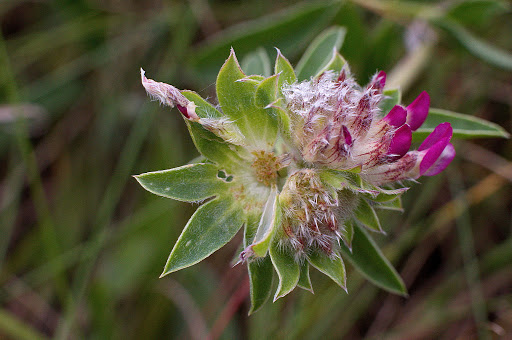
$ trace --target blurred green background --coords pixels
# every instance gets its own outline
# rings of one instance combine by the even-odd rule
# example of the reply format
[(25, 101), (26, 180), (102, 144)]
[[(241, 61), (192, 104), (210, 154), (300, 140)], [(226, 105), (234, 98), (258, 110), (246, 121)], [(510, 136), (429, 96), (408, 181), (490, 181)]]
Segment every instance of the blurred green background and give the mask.
[(512, 142), (503, 138), (456, 141), (457, 157), (447, 170), (434, 178), (423, 178), (403, 198), (406, 213), (382, 212), (381, 217), (387, 236), (375, 236), (389, 259), (394, 263), (409, 289), (409, 298), (394, 296), (376, 288), (348, 266), (348, 295), (326, 277), (312, 272), (315, 294), (296, 289), (292, 294), (248, 317), (248, 284), (245, 266), (230, 267), (242, 235), (199, 265), (158, 279), (174, 241), (196, 207), (154, 196), (142, 189), (130, 175), (182, 165), (198, 155), (177, 110), (169, 110), (148, 99), (140, 83), (139, 67), (146, 69), (148, 77), (196, 91), (215, 103), (215, 76), (233, 45), (240, 60), (262, 47), (274, 58), (276, 45), (294, 64), (309, 43), (321, 31), (335, 24), (348, 30), (341, 50), (361, 84), (377, 70), (384, 70), (404, 90), (404, 103), (408, 103), (424, 89), (430, 93), (432, 105), (490, 120), (512, 131), (512, 15), (510, 3), (503, 1), (302, 1), (245, 0), (241, 1), (173, 0), (56, 0), (40, 1), (6, 0), (0, 1), (0, 308), (0, 338), (17, 339), (150, 339), (154, 338), (231, 339), (300, 339), (339, 338), (412, 339), (497, 338), (512, 337)]

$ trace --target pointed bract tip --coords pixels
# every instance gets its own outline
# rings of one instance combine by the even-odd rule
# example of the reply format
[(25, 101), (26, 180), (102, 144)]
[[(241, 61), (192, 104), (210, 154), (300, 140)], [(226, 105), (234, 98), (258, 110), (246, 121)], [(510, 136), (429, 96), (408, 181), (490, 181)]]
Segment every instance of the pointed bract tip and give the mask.
[(386, 87), (385, 86), (386, 80), (386, 72), (382, 71), (381, 71), (377, 74), (376, 79), (377, 80), (378, 80), (382, 88)]

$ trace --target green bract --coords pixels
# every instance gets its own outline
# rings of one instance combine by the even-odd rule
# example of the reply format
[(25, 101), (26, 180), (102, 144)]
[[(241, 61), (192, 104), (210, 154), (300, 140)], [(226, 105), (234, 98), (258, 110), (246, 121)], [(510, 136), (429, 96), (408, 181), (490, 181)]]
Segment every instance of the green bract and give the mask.
[[(141, 174), (135, 177), (146, 190), (161, 196), (188, 202), (204, 202), (191, 217), (171, 252), (162, 276), (199, 262), (229, 242), (243, 226), (244, 238), (240, 261), (247, 264), (251, 286), (251, 313), (259, 309), (272, 294), (273, 278), (278, 280), (274, 300), (285, 296), (297, 286), (313, 292), (308, 269), (314, 267), (346, 290), (346, 273), (343, 259), (347, 259), (372, 282), (390, 292), (406, 295), (406, 288), (396, 271), (383, 255), (371, 237), (371, 233), (384, 233), (376, 211), (380, 209), (402, 210), (400, 197), (407, 189), (402, 184), (404, 180), (437, 174), (454, 158), (454, 148), (449, 142), (453, 132), (456, 136), (504, 136), (503, 130), (494, 124), (448, 111), (433, 109), (423, 126), (429, 106), (429, 95), (423, 94), (407, 108), (400, 106), (400, 90), (384, 88), (385, 73), (378, 73), (366, 87), (359, 87), (352, 78), (346, 62), (338, 52), (345, 35), (344, 28), (335, 27), (324, 32), (312, 42), (295, 70), (278, 49), (272, 76), (268, 75), (269, 59), (265, 51), (261, 49), (247, 56), (242, 64), (255, 75), (243, 72), (233, 50), (216, 77), (219, 110), (192, 91), (180, 91), (170, 85), (149, 80), (142, 74), (143, 84), (149, 94), (170, 106), (176, 106), (183, 115), (195, 145), (205, 161), (169, 170)], [(431, 133), (417, 151), (408, 151), (412, 139), (424, 137)]]

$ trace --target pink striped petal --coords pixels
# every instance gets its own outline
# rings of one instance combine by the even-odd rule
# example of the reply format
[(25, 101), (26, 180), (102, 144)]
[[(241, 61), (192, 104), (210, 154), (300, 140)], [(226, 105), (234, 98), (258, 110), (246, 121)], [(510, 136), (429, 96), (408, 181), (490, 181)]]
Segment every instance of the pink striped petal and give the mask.
[(345, 142), (346, 145), (351, 146), (352, 146), (353, 142), (352, 136), (351, 135), (348, 129), (345, 125), (342, 125), (342, 129), (343, 135)]
[(450, 163), (454, 158), (456, 153), (454, 147), (450, 142), (445, 148), (437, 160), (423, 175), (428, 176), (433, 176), (438, 174), (444, 170)]
[(407, 122), (410, 126), (413, 131), (417, 130), (421, 126), (425, 120), (428, 114), (430, 103), (430, 98), (427, 92), (423, 91), (407, 108)]
[(386, 122), (390, 125), (395, 127), (399, 127), (406, 123), (407, 115), (407, 111), (402, 107), (398, 105), (395, 105), (390, 111), (383, 119)]
[(381, 88), (383, 88), (385, 87), (386, 79), (386, 73), (383, 71), (381, 71), (377, 74), (376, 79), (377, 80), (378, 80), (380, 84)]
[(396, 130), (394, 135), (392, 139), (388, 150), (386, 155), (389, 155), (392, 160), (396, 160), (404, 156), (408, 152), (411, 145), (412, 139), (412, 132), (410, 127), (406, 123), (400, 127), (400, 128)]
[(386, 79), (386, 73), (383, 71), (381, 71), (379, 72), (373, 76), (370, 82), (367, 86), (368, 89), (374, 89), (378, 91), (381, 94), (383, 90), (385, 85)]
[(453, 130), (450, 123), (446, 122), (438, 125), (434, 130), (422, 143), (418, 149), (418, 151), (422, 151), (428, 149), (440, 140), (446, 138), (451, 139), (453, 132)]

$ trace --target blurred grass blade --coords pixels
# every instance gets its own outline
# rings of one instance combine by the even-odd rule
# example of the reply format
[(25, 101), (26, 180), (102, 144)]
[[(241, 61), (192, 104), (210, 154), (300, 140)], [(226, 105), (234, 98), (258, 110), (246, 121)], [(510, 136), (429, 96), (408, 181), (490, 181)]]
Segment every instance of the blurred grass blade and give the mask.
[(262, 75), (268, 78), (271, 74), (271, 68), (270, 59), (265, 49), (261, 47), (250, 53), (243, 58), (241, 63), (242, 69), (246, 75)]
[(333, 50), (337, 51), (340, 49), (346, 34), (346, 29), (342, 27), (332, 27), (322, 33), (313, 41), (305, 52), (295, 69), (299, 81), (305, 80), (316, 75), (330, 62), (333, 57)]
[(442, 28), (449, 33), (456, 39), (471, 53), (477, 57), (495, 66), (508, 70), (512, 70), (512, 54), (511, 54), (488, 43), (475, 36), (463, 27), (454, 21), (446, 18), (440, 19), (433, 21), (436, 25)]
[(219, 66), (225, 59), (225, 54), (232, 46), (241, 57), (254, 50), (254, 46), (261, 46), (268, 51), (277, 45), (285, 56), (295, 56), (309, 40), (323, 28), (327, 26), (331, 19), (337, 12), (340, 6), (340, 2), (323, 2), (307, 2), (261, 18), (253, 21), (234, 26), (220, 33), (191, 56), (191, 64), (201, 73), (203, 80), (208, 81), (214, 78)]
[(444, 122), (448, 122), (452, 125), (453, 131), (453, 136), (456, 138), (475, 138), (496, 137), (509, 138), (510, 134), (497, 124), (469, 115), (463, 114), (441, 109), (431, 108), (428, 115), (427, 119), (419, 129), (413, 133), (413, 139), (417, 141), (426, 138), (434, 129), (437, 125)]
[(352, 245), (352, 253), (342, 242), (340, 245), (343, 256), (347, 259), (366, 277), (373, 283), (389, 292), (405, 296), (407, 292), (405, 285), (399, 275), (390, 263), (384, 256), (381, 251), (371, 237), (361, 228), (356, 224), (354, 224), (354, 233)]
[(203, 205), (193, 214), (176, 243), (171, 253), (161, 276), (164, 276), (172, 272), (188, 267), (201, 261), (223, 246), (233, 238), (243, 224), (243, 215), (239, 207), (231, 199), (223, 198), (218, 198)]
[(457, 1), (448, 4), (448, 8), (446, 15), (460, 23), (473, 26), (479, 26), (485, 24), (494, 17), (505, 13), (511, 9), (511, 4), (505, 0), (467, 0), (463, 1)]
[(38, 340), (47, 339), (47, 337), (41, 334), (36, 332), (28, 323), (17, 319), (5, 310), (0, 310), (0, 333), (4, 336), (12, 336), (12, 339), (29, 340)]

